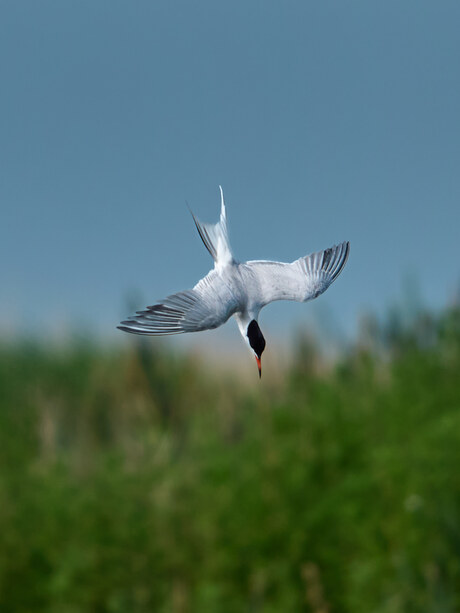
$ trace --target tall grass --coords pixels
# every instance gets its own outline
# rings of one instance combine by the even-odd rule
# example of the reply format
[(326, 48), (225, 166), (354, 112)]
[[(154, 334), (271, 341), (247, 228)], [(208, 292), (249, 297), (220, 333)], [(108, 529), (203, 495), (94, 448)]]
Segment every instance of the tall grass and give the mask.
[(454, 307), (437, 317), (423, 313), (404, 326), (394, 315), (382, 324), (368, 319), (360, 339), (334, 366), (322, 363), (315, 348), (299, 341), (295, 366), (280, 382), (271, 384), (267, 375), (256, 389), (218, 375), (212, 380), (193, 359), (154, 351), (154, 343), (132, 344), (130, 350), (114, 352), (84, 345), (48, 352), (42, 344), (0, 347), (0, 612), (95, 613), (214, 613), (295, 611), (364, 613), (459, 612), (460, 608), (460, 311)]

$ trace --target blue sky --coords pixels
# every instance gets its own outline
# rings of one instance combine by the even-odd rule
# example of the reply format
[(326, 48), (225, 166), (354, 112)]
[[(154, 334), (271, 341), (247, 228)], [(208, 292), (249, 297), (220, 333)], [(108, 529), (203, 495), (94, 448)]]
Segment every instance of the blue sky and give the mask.
[(347, 239), (351, 241), (351, 257), (340, 279), (314, 305), (276, 304), (261, 312), (261, 327), (280, 339), (304, 323), (316, 326), (326, 312), (331, 326), (350, 334), (363, 311), (382, 313), (400, 297), (407, 276), (417, 279), (423, 302), (436, 309), (450, 301), (459, 285), (460, 171), (460, 6), (459, 2), (393, 1), (214, 1), (180, 2), (58, 1), (3, 2), (0, 12), (0, 281), (0, 330), (2, 334), (57, 335), (68, 327), (83, 326), (100, 338), (117, 338), (116, 323), (127, 315), (128, 302), (139, 308), (180, 289), (191, 287), (212, 265), (195, 230), (184, 201), (206, 222), (218, 219), (220, 183), (224, 187), (232, 242), (237, 258), (290, 260)]

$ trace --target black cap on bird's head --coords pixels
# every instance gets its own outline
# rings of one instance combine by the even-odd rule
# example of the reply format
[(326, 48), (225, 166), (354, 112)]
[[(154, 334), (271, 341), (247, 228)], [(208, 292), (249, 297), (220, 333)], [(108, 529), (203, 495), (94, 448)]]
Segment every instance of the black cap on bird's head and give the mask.
[(254, 352), (259, 371), (259, 377), (261, 377), (261, 356), (265, 348), (266, 342), (257, 322), (253, 319), (249, 324), (247, 330), (247, 335), (250, 345)]

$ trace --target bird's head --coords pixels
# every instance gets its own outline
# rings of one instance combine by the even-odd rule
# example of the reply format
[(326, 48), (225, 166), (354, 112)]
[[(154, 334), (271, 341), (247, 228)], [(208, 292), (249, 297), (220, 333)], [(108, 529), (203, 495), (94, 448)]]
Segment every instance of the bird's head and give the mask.
[(259, 377), (261, 377), (261, 356), (265, 348), (266, 343), (263, 335), (256, 320), (252, 319), (248, 325), (246, 334), (248, 342), (251, 348), (254, 353), (257, 364), (259, 371)]

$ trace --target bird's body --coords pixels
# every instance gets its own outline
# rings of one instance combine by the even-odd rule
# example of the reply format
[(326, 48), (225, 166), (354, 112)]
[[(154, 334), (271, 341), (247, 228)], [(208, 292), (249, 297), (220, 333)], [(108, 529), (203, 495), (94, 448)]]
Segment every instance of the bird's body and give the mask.
[(257, 322), (260, 310), (269, 303), (278, 300), (292, 300), (304, 302), (314, 299), (326, 290), (342, 271), (348, 257), (349, 243), (345, 242), (326, 250), (303, 257), (290, 263), (259, 261), (238, 262), (234, 257), (229, 244), (223, 195), (221, 187), (221, 215), (218, 224), (203, 224), (193, 217), (200, 236), (215, 262), (214, 268), (191, 289), (174, 294), (123, 322), (119, 327), (123, 331), (144, 335), (166, 335), (200, 331), (219, 327), (233, 315), (244, 339), (254, 352), (261, 373), (260, 358), (265, 346), (265, 341)]

